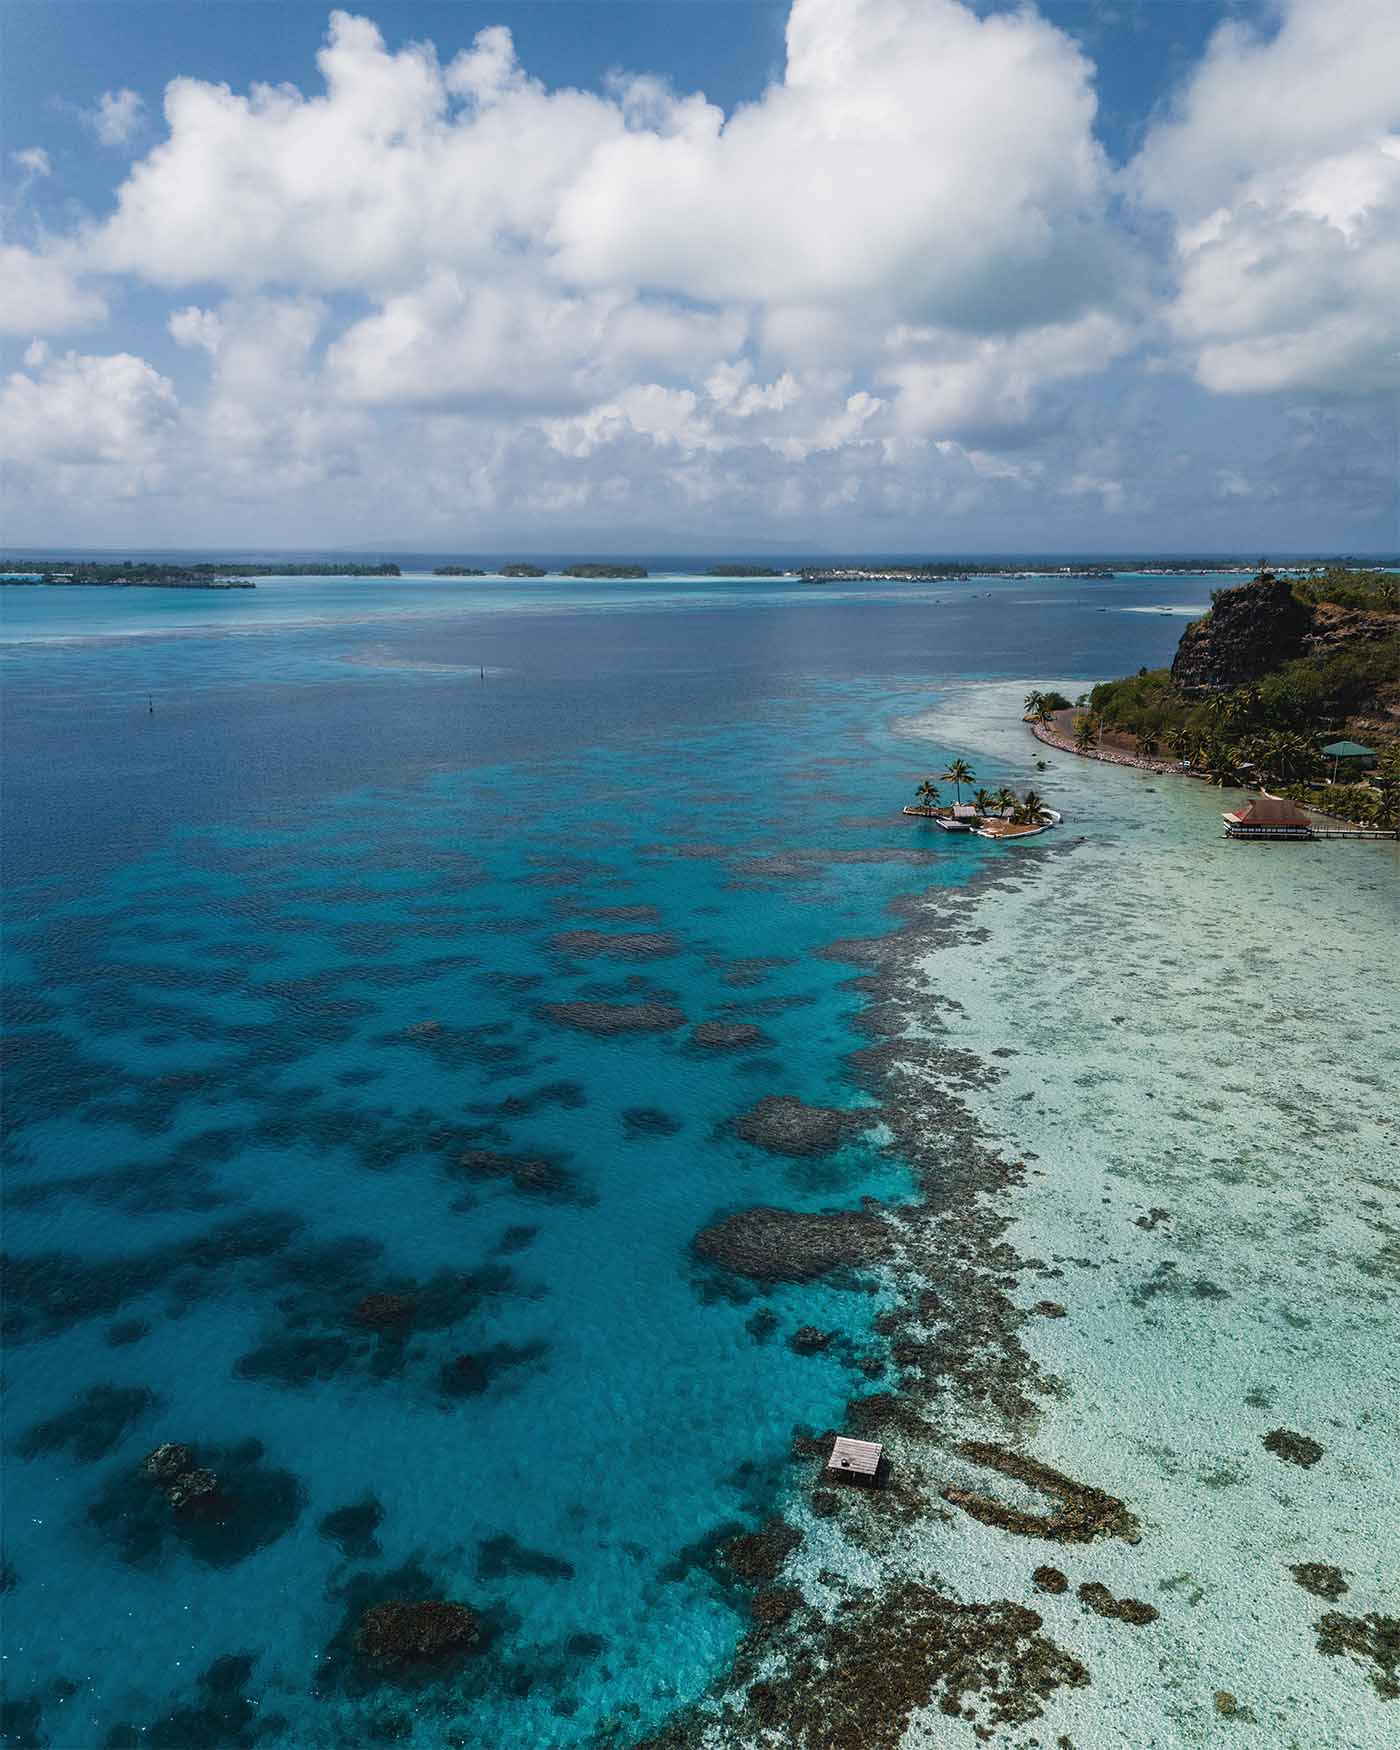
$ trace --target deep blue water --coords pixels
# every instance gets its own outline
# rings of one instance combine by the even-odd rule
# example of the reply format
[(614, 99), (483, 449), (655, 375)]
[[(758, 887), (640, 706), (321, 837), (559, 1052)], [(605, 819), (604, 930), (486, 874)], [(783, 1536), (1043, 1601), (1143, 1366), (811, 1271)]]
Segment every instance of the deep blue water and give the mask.
[[(889, 902), (918, 885), (961, 883), (1004, 849), (911, 827), (896, 810), (938, 754), (893, 726), (953, 679), (1108, 675), (1169, 659), (1184, 618), (1122, 610), (1206, 603), (1206, 580), (808, 588), (798, 584), (486, 585), (410, 580), (265, 582), (249, 593), (1, 591), (7, 940), (6, 1655), (8, 1744), (565, 1744), (652, 1725), (721, 1671), (744, 1622), (704, 1555), (719, 1526), (758, 1523), (787, 1485), (793, 1427), (829, 1427), (849, 1397), (879, 1388), (878, 1294), (809, 1285), (747, 1290), (700, 1265), (690, 1242), (719, 1213), (757, 1202), (816, 1209), (910, 1194), (900, 1163), (867, 1140), (819, 1160), (773, 1155), (736, 1136), (730, 1122), (768, 1093), (850, 1108), (868, 1101), (846, 1072), (859, 999), (823, 945), (890, 926)], [(345, 1629), (367, 1597), (457, 1597), (488, 1613), (492, 1646), (444, 1681), (402, 1684), (371, 1678), (347, 1651)], [(224, 1482), (223, 1517), (178, 1519), (137, 1472), (143, 1455), (163, 1440), (188, 1442)], [(756, 1024), (762, 1039), (737, 1051), (693, 1044), (691, 1027), (716, 1018)], [(408, 1325), (367, 1328), (354, 1309), (375, 1290), (412, 1299)], [(641, 1004), (657, 1030), (598, 1034), (573, 1023)], [(842, 1333), (823, 1354), (797, 1356), (786, 1340), (803, 1323)], [(979, 783), (1026, 782), (1025, 770), (978, 771)]]

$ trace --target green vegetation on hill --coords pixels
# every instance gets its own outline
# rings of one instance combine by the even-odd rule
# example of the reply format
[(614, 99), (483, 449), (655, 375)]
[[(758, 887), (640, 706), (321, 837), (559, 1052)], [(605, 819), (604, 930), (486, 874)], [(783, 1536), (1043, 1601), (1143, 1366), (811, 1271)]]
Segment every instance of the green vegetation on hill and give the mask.
[[(1183, 677), (1201, 673), (1201, 647), (1210, 645), (1212, 616), (1190, 628), (1182, 641), (1193, 662), (1136, 674), (1092, 688), (1087, 714), (1075, 720), (1076, 745), (1090, 749), (1106, 731), (1127, 739), (1145, 756), (1168, 754), (1224, 782), (1260, 781), (1348, 818), (1390, 820), (1400, 803), (1400, 582), (1392, 574), (1334, 569), (1290, 584), (1293, 596), (1313, 612), (1297, 651), (1254, 677), (1233, 685), (1184, 684)], [(1320, 749), (1344, 738), (1375, 749), (1379, 757), (1373, 781), (1324, 785), (1324, 778), (1357, 778), (1355, 770), (1339, 771)], [(1206, 651), (1206, 666), (1248, 660), (1233, 631), (1220, 649)], [(1267, 575), (1237, 592), (1217, 592), (1214, 602), (1237, 611), (1246, 591), (1279, 587)]]
[(1392, 572), (1329, 566), (1319, 573), (1293, 581), (1293, 593), (1301, 599), (1314, 605), (1325, 603), (1377, 613), (1400, 614), (1400, 577)]

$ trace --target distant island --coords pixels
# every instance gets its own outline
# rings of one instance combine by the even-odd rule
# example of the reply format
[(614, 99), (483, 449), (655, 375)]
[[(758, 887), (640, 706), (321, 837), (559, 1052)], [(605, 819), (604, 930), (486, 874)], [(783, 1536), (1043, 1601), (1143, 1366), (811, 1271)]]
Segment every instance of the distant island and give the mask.
[(1097, 685), (1071, 708), (1061, 695), (1030, 694), (1026, 713), (1043, 739), (1118, 763), (1151, 765), (1169, 756), (1179, 770), (1231, 785), (1253, 784), (1279, 791), (1295, 802), (1350, 820), (1394, 826), (1400, 811), (1400, 578), (1389, 572), (1333, 567), (1318, 575), (1290, 579), (1264, 570), (1248, 583), (1214, 592), (1209, 613), (1186, 627), (1172, 665)]
[(442, 577), (482, 577), (488, 574), (482, 569), (456, 565), (449, 565), (434, 568), (432, 575)]
[(548, 575), (545, 569), (528, 563), (518, 562), (501, 567), (500, 575), (513, 578), (541, 578)]
[(287, 563), (278, 565), (237, 562), (182, 564), (178, 565), (128, 560), (112, 562), (53, 560), (17, 562), (0, 560), (0, 583), (15, 585), (166, 588), (177, 589), (231, 589), (256, 587), (251, 579), (258, 577), (397, 577), (402, 574), (396, 564), (360, 565), (341, 563)]
[(649, 575), (648, 570), (642, 566), (617, 564), (577, 563), (562, 569), (561, 576), (578, 579), (646, 579)]
[(1116, 574), (1114, 568), (1106, 565), (1016, 567), (992, 564), (971, 564), (963, 562), (930, 562), (922, 564), (889, 564), (847, 565), (831, 567), (804, 567), (796, 574), (804, 581), (814, 583), (864, 581), (959, 581), (977, 577), (1007, 578), (1041, 576), (1111, 580)]
[(793, 575), (793, 573), (785, 570), (759, 566), (749, 566), (733, 564), (722, 564), (709, 567), (705, 575), (717, 578), (778, 578)]

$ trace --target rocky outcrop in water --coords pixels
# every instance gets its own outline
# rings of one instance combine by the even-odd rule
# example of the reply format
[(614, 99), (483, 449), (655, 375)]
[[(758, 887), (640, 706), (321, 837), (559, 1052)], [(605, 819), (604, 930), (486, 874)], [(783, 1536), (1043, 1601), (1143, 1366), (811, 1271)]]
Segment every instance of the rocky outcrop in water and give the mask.
[(361, 1617), (356, 1636), (356, 1648), (367, 1657), (398, 1663), (432, 1660), (454, 1651), (467, 1651), (477, 1645), (481, 1637), (479, 1614), (465, 1605), (443, 1600), (409, 1601), (395, 1600), (371, 1606)]
[(165, 1443), (151, 1452), (143, 1462), (142, 1469), (145, 1475), (161, 1489), (170, 1505), (177, 1512), (216, 1505), (220, 1499), (219, 1479), (213, 1471), (195, 1466), (193, 1448), (183, 1444)]
[(693, 1243), (699, 1257), (743, 1276), (770, 1281), (808, 1281), (845, 1268), (874, 1263), (888, 1252), (892, 1237), (891, 1229), (876, 1216), (863, 1212), (804, 1213), (759, 1205), (734, 1214), (701, 1231)]
[(1088, 1582), (1079, 1586), (1077, 1595), (1083, 1604), (1100, 1616), (1123, 1621), (1135, 1626), (1143, 1626), (1157, 1619), (1160, 1613), (1153, 1605), (1131, 1598), (1118, 1599), (1100, 1582)]
[(1225, 690), (1254, 680), (1304, 652), (1304, 642), (1314, 625), (1314, 610), (1296, 597), (1288, 583), (1264, 572), (1251, 582), (1216, 593), (1208, 616), (1186, 627), (1170, 670), (1175, 683), (1186, 692)]
[(854, 1111), (812, 1105), (792, 1096), (774, 1095), (763, 1098), (756, 1106), (733, 1120), (733, 1128), (740, 1137), (770, 1152), (800, 1157), (818, 1156), (833, 1152), (852, 1137), (876, 1122), (880, 1114), (872, 1109)]
[(1263, 1436), (1263, 1446), (1280, 1459), (1308, 1469), (1320, 1460), (1324, 1453), (1324, 1448), (1312, 1438), (1284, 1428), (1278, 1428)]

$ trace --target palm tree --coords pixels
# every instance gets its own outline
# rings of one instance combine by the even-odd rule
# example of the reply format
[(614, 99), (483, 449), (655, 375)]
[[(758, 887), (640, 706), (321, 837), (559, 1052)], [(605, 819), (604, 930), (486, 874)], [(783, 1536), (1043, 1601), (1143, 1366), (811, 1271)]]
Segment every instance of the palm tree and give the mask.
[(1044, 801), (1034, 789), (1029, 789), (1021, 800), (1016, 812), (1021, 824), (1040, 824), (1045, 806)]
[(1008, 815), (1018, 806), (1018, 799), (1014, 791), (1006, 786), (1002, 786), (997, 793), (994, 800), (997, 808), (1003, 815)]
[(1099, 737), (1101, 726), (1098, 719), (1089, 712), (1074, 718), (1075, 746), (1081, 751), (1086, 751), (1095, 745)]
[(1032, 689), (1026, 696), (1023, 703), (1023, 716), (1034, 718), (1045, 697), (1044, 693), (1038, 689)]
[(961, 803), (961, 784), (965, 782), (972, 784), (975, 780), (975, 772), (960, 758), (951, 762), (949, 768), (941, 775), (942, 780), (954, 782), (958, 802)]
[(917, 800), (920, 806), (930, 810), (939, 803), (939, 791), (929, 778), (925, 778), (916, 791)]
[(979, 813), (984, 818), (993, 813), (996, 807), (996, 799), (994, 795), (984, 788), (979, 788), (973, 798), (973, 802)]

